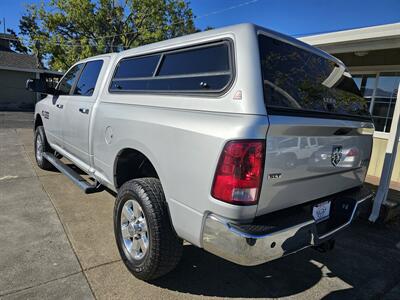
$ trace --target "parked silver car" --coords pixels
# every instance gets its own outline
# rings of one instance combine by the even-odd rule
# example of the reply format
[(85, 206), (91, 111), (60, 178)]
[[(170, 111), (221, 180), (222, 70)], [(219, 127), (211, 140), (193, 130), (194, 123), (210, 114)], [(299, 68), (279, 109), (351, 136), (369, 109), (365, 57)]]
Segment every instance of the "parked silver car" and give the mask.
[[(30, 90), (47, 93), (48, 97), (37, 103), (35, 111), (35, 149), (37, 164), (44, 169), (57, 168), (90, 194), (106, 187), (117, 193), (114, 214), (114, 224), (117, 247), (128, 269), (139, 278), (150, 281), (174, 269), (182, 254), (183, 240), (233, 262), (243, 265), (258, 265), (310, 246), (327, 249), (332, 247), (335, 234), (350, 224), (361, 204), (373, 196), (363, 185), (371, 153), (373, 125), (364, 100), (343, 63), (330, 55), (290, 37), (250, 24), (243, 24), (194, 34), (111, 54), (92, 57), (78, 62), (69, 69), (54, 90), (35, 79), (26, 84)], [(84, 179), (60, 160), (61, 155), (90, 176), (91, 180)], [(352, 148), (363, 151), (352, 151), (353, 163), (346, 160)]]

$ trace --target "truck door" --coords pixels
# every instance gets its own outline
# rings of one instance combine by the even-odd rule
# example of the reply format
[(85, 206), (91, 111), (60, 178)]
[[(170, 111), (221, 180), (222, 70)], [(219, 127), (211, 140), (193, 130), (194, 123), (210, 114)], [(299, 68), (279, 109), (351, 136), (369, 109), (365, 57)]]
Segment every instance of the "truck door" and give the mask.
[(96, 89), (96, 84), (103, 65), (103, 58), (85, 63), (77, 81), (66, 104), (66, 118), (63, 123), (63, 132), (64, 146), (65, 150), (75, 158), (87, 165), (89, 167), (90, 166), (89, 135), (91, 118), (93, 111), (94, 104), (98, 94), (98, 86)]
[(68, 100), (70, 96), (69, 95), (82, 68), (84, 64), (78, 64), (71, 68), (63, 77), (57, 87), (57, 95), (49, 95), (49, 102), (48, 111), (42, 111), (41, 113), (44, 118), (46, 127), (46, 135), (48, 140), (51, 144), (56, 145), (62, 148), (64, 146), (62, 132), (63, 123), (65, 118), (67, 118), (66, 113), (65, 107)]

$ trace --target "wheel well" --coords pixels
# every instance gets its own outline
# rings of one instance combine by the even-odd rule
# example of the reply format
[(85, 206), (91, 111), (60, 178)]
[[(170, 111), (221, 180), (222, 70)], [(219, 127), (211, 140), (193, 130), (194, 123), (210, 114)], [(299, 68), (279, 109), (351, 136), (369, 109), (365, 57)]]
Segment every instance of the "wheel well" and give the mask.
[(124, 183), (129, 180), (137, 178), (150, 177), (159, 178), (157, 173), (153, 165), (149, 159), (145, 155), (139, 151), (132, 149), (122, 149), (119, 153), (114, 164), (114, 179), (115, 187), (118, 188)]
[(34, 127), (35, 131), (38, 126), (42, 126), (43, 124), (41, 117), (38, 113), (35, 119)]

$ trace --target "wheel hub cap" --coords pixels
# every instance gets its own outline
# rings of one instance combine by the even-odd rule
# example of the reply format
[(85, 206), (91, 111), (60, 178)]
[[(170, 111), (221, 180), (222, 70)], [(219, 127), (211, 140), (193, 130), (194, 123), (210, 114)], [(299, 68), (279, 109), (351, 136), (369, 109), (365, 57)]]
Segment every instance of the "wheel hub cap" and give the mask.
[(140, 259), (144, 257), (148, 249), (149, 245), (147, 222), (144, 214), (142, 209), (140, 205), (137, 201), (132, 199), (125, 202), (121, 214), (121, 230), (123, 242), (124, 246), (134, 259)]

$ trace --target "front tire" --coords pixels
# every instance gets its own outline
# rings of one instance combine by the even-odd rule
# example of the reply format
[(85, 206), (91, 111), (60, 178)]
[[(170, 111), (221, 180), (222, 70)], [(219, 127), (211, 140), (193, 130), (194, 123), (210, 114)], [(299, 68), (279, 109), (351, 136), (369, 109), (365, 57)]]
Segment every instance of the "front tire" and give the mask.
[(35, 131), (34, 141), (35, 153), (35, 157), (37, 164), (41, 169), (46, 170), (52, 170), (54, 169), (51, 163), (50, 163), (43, 157), (43, 153), (46, 152), (52, 152), (52, 150), (50, 146), (47, 141), (44, 130), (43, 126), (38, 126)]
[(179, 262), (183, 249), (183, 242), (174, 232), (169, 216), (168, 209), (164, 194), (159, 180), (155, 178), (144, 178), (131, 180), (123, 184), (118, 193), (114, 209), (114, 228), (117, 246), (123, 261), (126, 266), (134, 276), (142, 280), (152, 280), (162, 276), (174, 269)]

